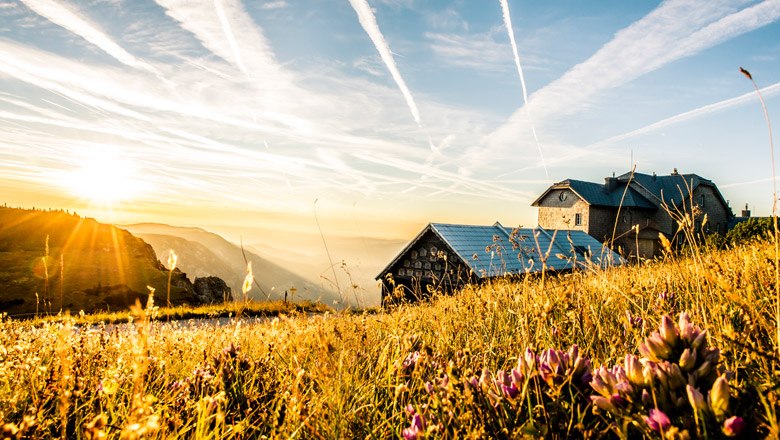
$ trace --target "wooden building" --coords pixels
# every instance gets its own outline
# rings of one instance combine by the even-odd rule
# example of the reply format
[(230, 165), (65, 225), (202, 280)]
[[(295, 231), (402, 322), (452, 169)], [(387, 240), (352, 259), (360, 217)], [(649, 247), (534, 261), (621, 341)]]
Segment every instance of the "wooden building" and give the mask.
[(578, 266), (622, 264), (623, 260), (585, 232), (576, 230), (548, 230), (544, 228), (507, 228), (498, 223), (491, 226), (478, 226), (432, 223), (424, 228), (385, 268), (376, 278), (382, 282), (382, 303), (394, 299), (414, 300), (433, 291), (449, 292), (466, 284), (478, 282), (495, 276), (516, 275), (551, 270), (555, 271), (570, 270)]

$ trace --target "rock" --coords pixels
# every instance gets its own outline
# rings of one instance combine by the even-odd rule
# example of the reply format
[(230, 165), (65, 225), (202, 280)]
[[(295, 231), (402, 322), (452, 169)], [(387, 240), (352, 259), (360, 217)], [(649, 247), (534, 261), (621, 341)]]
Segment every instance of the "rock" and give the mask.
[(215, 276), (209, 276), (207, 277), (203, 277), (195, 278), (194, 285), (194, 294), (201, 304), (220, 303), (230, 301), (232, 301), (232, 295), (231, 288), (227, 286), (226, 282), (220, 278)]

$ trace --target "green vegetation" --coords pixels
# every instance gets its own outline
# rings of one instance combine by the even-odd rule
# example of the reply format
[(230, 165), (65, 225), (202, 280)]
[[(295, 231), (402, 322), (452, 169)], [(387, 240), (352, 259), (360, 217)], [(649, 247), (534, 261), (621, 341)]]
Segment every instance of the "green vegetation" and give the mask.
[(158, 309), (135, 307), (134, 327), (126, 331), (101, 327), (77, 328), (70, 321), (29, 323), (4, 319), (0, 323), (0, 419), (5, 437), (130, 438), (393, 438), (517, 438), (522, 436), (560, 438), (618, 438), (775, 437), (779, 435), (777, 388), (780, 384), (774, 316), (776, 289), (772, 245), (761, 242), (735, 248), (605, 270), (589, 270), (539, 279), (501, 280), (417, 305), (402, 305), (386, 313), (300, 316), (290, 313), (263, 323), (200, 327), (174, 322), (150, 325)]
[[(13, 315), (33, 316), (40, 313), (56, 313), (60, 310), (80, 311), (125, 310), (138, 299), (145, 300), (150, 286), (163, 293), (168, 287), (168, 272), (158, 260), (151, 246), (124, 230), (89, 219), (59, 211), (47, 211), (5, 208), (0, 209), (0, 311)], [(195, 303), (190, 283), (181, 271), (174, 271), (171, 286), (171, 299), (174, 304)]]

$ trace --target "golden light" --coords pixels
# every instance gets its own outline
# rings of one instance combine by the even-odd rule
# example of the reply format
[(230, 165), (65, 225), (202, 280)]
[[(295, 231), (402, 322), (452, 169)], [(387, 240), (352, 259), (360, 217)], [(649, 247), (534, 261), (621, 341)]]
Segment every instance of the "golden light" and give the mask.
[(65, 185), (75, 195), (89, 200), (93, 203), (110, 206), (118, 202), (132, 199), (140, 195), (141, 185), (137, 175), (137, 168), (134, 162), (128, 158), (121, 158), (115, 153), (108, 151), (97, 151), (93, 150), (79, 159), (79, 166), (65, 176)]

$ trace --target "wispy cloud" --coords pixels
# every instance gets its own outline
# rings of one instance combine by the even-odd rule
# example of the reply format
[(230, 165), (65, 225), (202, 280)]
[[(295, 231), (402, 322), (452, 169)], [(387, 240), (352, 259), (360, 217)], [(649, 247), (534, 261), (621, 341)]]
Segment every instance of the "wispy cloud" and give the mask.
[(270, 1), (266, 2), (261, 5), (261, 9), (268, 10), (287, 8), (289, 5), (287, 1), (283, 0), (277, 0), (273, 1)]
[(407, 86), (396, 65), (389, 46), (385, 40), (380, 30), (374, 14), (366, 0), (350, 0), (350, 3), (357, 14), (360, 23), (374, 44), (381, 57), (399, 88), (409, 108), (416, 123), (419, 125), (421, 122), (418, 108)]
[(506, 55), (508, 48), (506, 44), (497, 42), (494, 37), (497, 31), (491, 30), (484, 33), (456, 34), (427, 32), (425, 36), (429, 43), (431, 49), (440, 61), (449, 65), (474, 70), (492, 72), (507, 72), (512, 64), (507, 61)]
[(69, 31), (101, 49), (106, 53), (125, 65), (155, 73), (155, 69), (147, 63), (130, 54), (88, 19), (72, 8), (51, 0), (22, 0), (25, 5), (33, 11), (53, 23)]
[[(576, 65), (565, 74), (531, 96), (529, 102), (533, 106), (535, 117), (542, 122), (548, 119), (578, 112), (585, 108), (605, 90), (618, 87), (640, 76), (658, 69), (675, 60), (692, 55), (726, 40), (768, 24), (780, 18), (780, 0), (768, 0), (738, 11), (733, 2), (701, 0), (672, 0), (663, 3), (649, 14), (616, 34), (614, 38), (583, 63)], [(489, 141), (492, 146), (507, 145), (517, 139), (518, 134), (528, 129), (527, 119), (521, 110), (515, 112), (508, 121), (491, 135)]]

